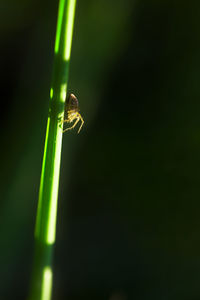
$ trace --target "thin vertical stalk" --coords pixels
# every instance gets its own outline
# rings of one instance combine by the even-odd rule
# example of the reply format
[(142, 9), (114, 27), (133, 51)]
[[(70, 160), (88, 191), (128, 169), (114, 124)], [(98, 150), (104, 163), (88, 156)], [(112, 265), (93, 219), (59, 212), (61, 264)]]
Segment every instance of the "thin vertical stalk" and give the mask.
[(55, 57), (54, 61), (52, 85), (50, 91), (50, 104), (47, 124), (45, 144), (42, 168), (40, 185), (38, 206), (36, 219), (35, 234), (35, 254), (34, 258), (32, 279), (29, 299), (36, 300), (47, 300), (51, 299), (52, 276), (52, 258), (53, 246), (55, 242), (56, 230), (57, 206), (60, 167), (62, 138), (62, 126), (61, 121), (64, 115), (64, 105), (66, 97), (69, 72), (69, 67), (72, 39), (76, 0), (60, 0), (58, 14), (55, 48)]

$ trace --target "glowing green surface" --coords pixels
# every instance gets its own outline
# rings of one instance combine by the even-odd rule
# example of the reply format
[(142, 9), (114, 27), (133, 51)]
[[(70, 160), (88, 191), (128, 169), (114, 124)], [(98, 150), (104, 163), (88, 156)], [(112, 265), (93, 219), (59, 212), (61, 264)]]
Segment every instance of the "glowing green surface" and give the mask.
[(30, 299), (36, 299), (38, 300), (51, 298), (51, 286), (50, 282), (52, 277), (51, 269), (52, 257), (52, 249), (55, 242), (56, 230), (57, 206), (60, 167), (62, 140), (62, 133), (63, 135), (61, 120), (64, 115), (64, 106), (67, 90), (67, 84), (69, 72), (69, 65), (71, 49), (73, 29), (76, 0), (60, 0), (57, 25), (55, 48), (55, 55), (52, 85), (50, 91), (50, 104), (47, 125), (43, 160), (37, 213), (35, 231), (35, 240), (36, 238), (35, 252), (32, 281), (31, 286)]
[(44, 300), (50, 300), (51, 298), (52, 282), (52, 275), (53, 277), (52, 271), (50, 267), (45, 267), (43, 273), (43, 277), (42, 292), (41, 299)]

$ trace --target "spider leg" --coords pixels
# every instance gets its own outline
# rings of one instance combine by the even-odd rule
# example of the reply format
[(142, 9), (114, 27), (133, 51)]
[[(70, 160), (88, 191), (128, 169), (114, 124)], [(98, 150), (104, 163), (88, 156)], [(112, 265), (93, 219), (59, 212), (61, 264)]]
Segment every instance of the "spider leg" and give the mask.
[(63, 119), (60, 121), (61, 123), (62, 124), (66, 122), (68, 123), (71, 122), (67, 119)]
[(82, 117), (81, 116), (80, 114), (79, 116), (79, 120), (81, 120), (81, 124), (79, 128), (78, 133), (79, 133), (84, 123), (84, 121)]
[(80, 118), (78, 116), (75, 122), (72, 126), (67, 128), (64, 130), (63, 129), (63, 133), (66, 131), (73, 129), (77, 124), (79, 122)]

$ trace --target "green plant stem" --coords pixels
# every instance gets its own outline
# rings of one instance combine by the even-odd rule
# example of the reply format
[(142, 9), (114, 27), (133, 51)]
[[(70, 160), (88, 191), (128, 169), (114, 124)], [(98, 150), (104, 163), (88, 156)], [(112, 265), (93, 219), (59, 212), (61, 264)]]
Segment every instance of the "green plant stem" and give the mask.
[(64, 115), (64, 105), (66, 97), (69, 71), (69, 66), (73, 29), (76, 0), (60, 0), (59, 6), (55, 47), (55, 55), (52, 84), (50, 92), (50, 105), (47, 125), (46, 136), (43, 160), (40, 185), (38, 206), (36, 219), (35, 234), (35, 254), (34, 258), (32, 279), (29, 299), (36, 300), (49, 300), (51, 297), (52, 275), (52, 256), (53, 246), (55, 242), (57, 210), (57, 204), (59, 180), (61, 154), (62, 138), (62, 125), (61, 121)]

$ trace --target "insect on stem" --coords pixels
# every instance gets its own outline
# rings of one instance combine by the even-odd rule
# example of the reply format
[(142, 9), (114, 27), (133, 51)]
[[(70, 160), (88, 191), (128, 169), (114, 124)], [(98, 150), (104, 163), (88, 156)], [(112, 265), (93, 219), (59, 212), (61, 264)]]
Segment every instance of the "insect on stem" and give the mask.
[(61, 122), (66, 123), (71, 123), (74, 121), (75, 121), (73, 125), (72, 126), (67, 128), (62, 131), (64, 132), (73, 129), (77, 125), (80, 120), (81, 122), (81, 124), (79, 128), (78, 133), (79, 133), (84, 123), (84, 121), (80, 113), (79, 112), (79, 105), (77, 97), (73, 94), (71, 92), (67, 98), (66, 103), (66, 119), (65, 119)]

